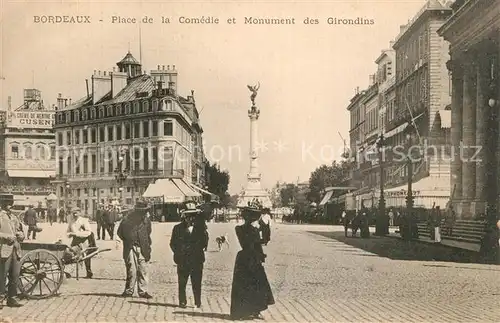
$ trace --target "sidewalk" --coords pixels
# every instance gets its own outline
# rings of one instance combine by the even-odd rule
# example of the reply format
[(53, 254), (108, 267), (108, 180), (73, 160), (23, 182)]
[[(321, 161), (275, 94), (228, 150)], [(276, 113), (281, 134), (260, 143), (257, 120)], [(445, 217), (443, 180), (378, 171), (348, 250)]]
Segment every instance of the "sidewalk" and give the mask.
[[(477, 252), (481, 251), (480, 250), (480, 245), (478, 244), (471, 243), (453, 240), (442, 238), (441, 242), (439, 243), (435, 242), (428, 237), (419, 237), (417, 241), (428, 244), (434, 244), (446, 246), (448, 247), (462, 249)], [(388, 237), (402, 239), (399, 233), (395, 233), (396, 229), (392, 230), (391, 228)]]

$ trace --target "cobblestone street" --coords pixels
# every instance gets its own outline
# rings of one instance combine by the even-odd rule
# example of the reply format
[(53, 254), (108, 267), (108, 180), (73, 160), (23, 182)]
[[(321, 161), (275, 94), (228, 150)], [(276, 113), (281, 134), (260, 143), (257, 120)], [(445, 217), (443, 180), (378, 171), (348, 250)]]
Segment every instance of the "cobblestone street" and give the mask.
[[(380, 256), (374, 245), (383, 244), (386, 249), (404, 248), (405, 242), (389, 238), (375, 238), (368, 240), (344, 238), (343, 227), (279, 224), (274, 224), (271, 244), (264, 249), (268, 256), (265, 266), (277, 303), (263, 314), (266, 321), (357, 322), (500, 322), (500, 309), (497, 301), (500, 296), (499, 266), (448, 262), (397, 260), (397, 258)], [(21, 322), (89, 322), (219, 321), (228, 319), (232, 273), (235, 257), (239, 248), (234, 231), (235, 224), (208, 224), (211, 237), (203, 279), (203, 308), (198, 310), (192, 307), (181, 309), (177, 307), (177, 279), (169, 244), (170, 235), (173, 224), (157, 223), (153, 227), (153, 253), (150, 265), (150, 292), (154, 297), (150, 302), (138, 298), (126, 299), (118, 297), (123, 291), (125, 272), (121, 256), (121, 247), (114, 241), (98, 241), (99, 246), (113, 248), (111, 252), (104, 253), (93, 260), (94, 279), (69, 279), (60, 287), (60, 296), (38, 301), (31, 300), (21, 309), (4, 308), (0, 316), (4, 321)], [(64, 233), (67, 226), (59, 224), (52, 227), (45, 226), (38, 239), (42, 242), (51, 242)], [(214, 238), (225, 233), (229, 234), (230, 248), (219, 253)], [(192, 295), (188, 285), (188, 296)], [(188, 302), (192, 305), (192, 297)]]

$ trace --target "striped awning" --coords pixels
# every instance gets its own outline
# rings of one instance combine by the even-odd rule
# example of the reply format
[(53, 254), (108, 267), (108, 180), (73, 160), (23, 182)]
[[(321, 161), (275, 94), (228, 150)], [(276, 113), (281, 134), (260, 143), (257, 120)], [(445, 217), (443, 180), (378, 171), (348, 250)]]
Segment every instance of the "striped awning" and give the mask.
[(332, 190), (333, 191), (329, 191), (326, 193), (321, 201), (318, 206), (324, 206), (327, 202), (328, 204), (328, 202), (332, 196), (334, 191)]

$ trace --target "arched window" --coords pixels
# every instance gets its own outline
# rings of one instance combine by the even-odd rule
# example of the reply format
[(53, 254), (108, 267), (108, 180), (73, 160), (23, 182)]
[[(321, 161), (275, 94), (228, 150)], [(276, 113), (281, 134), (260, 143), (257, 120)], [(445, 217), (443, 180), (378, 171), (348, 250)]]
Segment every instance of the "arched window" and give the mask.
[(107, 115), (108, 117), (112, 117), (114, 115), (113, 111), (114, 112), (113, 106), (108, 106), (107, 109)]
[(96, 117), (96, 110), (95, 108), (91, 108), (91, 112), (90, 115), (91, 119), (95, 119)]
[(99, 118), (103, 118), (104, 116), (104, 109), (105, 108), (101, 107), (99, 109)]
[(139, 113), (143, 112), (141, 110), (141, 108), (138, 101), (136, 101), (133, 103), (134, 107), (134, 113)]
[(126, 115), (130, 114), (131, 110), (130, 112), (130, 103), (126, 103), (125, 108), (125, 113)]
[(82, 117), (82, 121), (86, 121), (88, 118), (88, 114), (87, 109), (82, 109), (81, 113)]
[(15, 159), (18, 159), (19, 157), (19, 148), (18, 144), (14, 143), (12, 144), (11, 145), (11, 157)]
[(74, 120), (72, 121), (76, 122), (80, 121), (80, 115), (79, 111), (75, 110), (77, 111), (74, 111)]
[(153, 111), (157, 111), (158, 109), (158, 99), (157, 101), (156, 99), (152, 101), (152, 109)]
[(27, 159), (32, 159), (33, 155), (32, 157), (32, 147), (30, 145), (26, 145), (25, 147), (24, 145), (24, 157)]
[(36, 149), (36, 159), (44, 160), (46, 159), (46, 155), (45, 146), (43, 145), (38, 145)]

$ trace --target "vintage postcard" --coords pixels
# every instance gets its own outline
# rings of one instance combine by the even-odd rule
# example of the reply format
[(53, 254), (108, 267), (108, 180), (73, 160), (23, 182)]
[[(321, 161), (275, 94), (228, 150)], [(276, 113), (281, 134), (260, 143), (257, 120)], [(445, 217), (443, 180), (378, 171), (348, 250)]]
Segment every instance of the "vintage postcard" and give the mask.
[(500, 1), (494, 0), (169, 1), (113, 0), (0, 0), (0, 322), (207, 322), (242, 321), (299, 322), (499, 322), (500, 206)]

